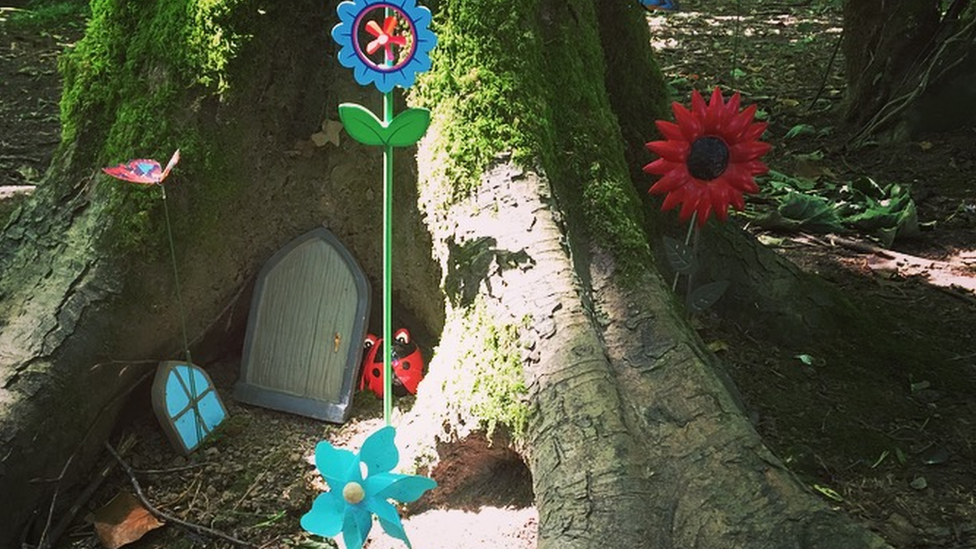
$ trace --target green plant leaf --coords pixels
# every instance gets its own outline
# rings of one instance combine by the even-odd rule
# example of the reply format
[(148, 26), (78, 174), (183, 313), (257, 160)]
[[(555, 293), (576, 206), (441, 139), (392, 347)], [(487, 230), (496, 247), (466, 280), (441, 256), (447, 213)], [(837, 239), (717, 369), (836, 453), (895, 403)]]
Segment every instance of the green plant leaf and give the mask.
[(365, 145), (374, 146), (385, 145), (388, 139), (389, 130), (382, 123), (371, 111), (360, 105), (352, 103), (343, 103), (338, 106), (339, 116), (347, 133), (357, 141)]
[(843, 230), (840, 219), (836, 211), (826, 198), (796, 192), (792, 192), (783, 200), (777, 210), (780, 215), (796, 224), (795, 228), (826, 232), (838, 232)]
[(815, 127), (809, 124), (799, 124), (792, 127), (785, 135), (785, 139), (790, 139), (794, 137), (805, 135), (813, 135), (817, 133)]
[(430, 119), (430, 111), (422, 108), (410, 108), (397, 115), (390, 123), (388, 127), (388, 144), (395, 147), (400, 147), (412, 145), (418, 141), (425, 133), (429, 125)]
[(706, 310), (719, 300), (729, 286), (729, 281), (717, 281), (699, 287), (694, 290), (688, 298), (687, 308), (694, 314), (700, 313)]
[(692, 273), (695, 269), (694, 257), (691, 248), (678, 240), (665, 236), (664, 239), (664, 246), (667, 259), (675, 273), (687, 275)]

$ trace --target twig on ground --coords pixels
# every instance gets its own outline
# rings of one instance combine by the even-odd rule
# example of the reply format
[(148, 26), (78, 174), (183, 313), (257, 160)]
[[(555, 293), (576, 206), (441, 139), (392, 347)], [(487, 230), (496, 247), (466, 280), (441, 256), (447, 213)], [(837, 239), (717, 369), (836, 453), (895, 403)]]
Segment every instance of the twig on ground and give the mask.
[[(38, 549), (49, 549), (54, 546), (85, 504), (89, 501), (115, 466), (114, 460), (109, 460), (103, 465), (85, 488), (77, 497), (49, 534), (46, 528), (38, 544)], [(119, 451), (123, 454), (127, 453), (135, 444), (135, 438), (131, 436), (122, 441)], [(57, 496), (57, 489), (52, 500), (52, 512)]]
[(256, 549), (254, 545), (208, 527), (182, 520), (175, 516), (158, 509), (148, 501), (131, 467), (116, 451), (107, 440), (104, 446), (124, 470), (128, 477), (137, 497), (145, 508), (157, 519), (175, 524), (193, 532), (224, 540), (239, 546)]

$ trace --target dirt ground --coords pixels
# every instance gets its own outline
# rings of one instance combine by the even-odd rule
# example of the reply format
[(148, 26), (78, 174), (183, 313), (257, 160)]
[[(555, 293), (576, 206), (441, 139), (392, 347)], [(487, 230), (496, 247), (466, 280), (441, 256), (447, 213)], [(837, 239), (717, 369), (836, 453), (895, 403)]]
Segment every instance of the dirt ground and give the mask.
[[(855, 305), (869, 310), (906, 345), (906, 353), (872, 357), (871, 345), (840, 341), (805, 348), (773, 343), (713, 314), (699, 319), (700, 334), (728, 366), (765, 441), (815, 493), (867, 523), (899, 549), (976, 547), (976, 400), (976, 343), (973, 339), (976, 300), (976, 132), (971, 128), (895, 144), (878, 144), (855, 150), (845, 147), (845, 130), (835, 118), (843, 93), (842, 60), (830, 61), (840, 35), (839, 11), (828, 2), (774, 3), (748, 0), (733, 3), (686, 0), (681, 13), (655, 13), (647, 16), (660, 61), (677, 97), (686, 103), (691, 87), (708, 91), (715, 85), (742, 90), (744, 103), (758, 103), (771, 125), (765, 138), (776, 146), (766, 161), (774, 170), (823, 183), (850, 181), (860, 177), (910, 186), (923, 232), (884, 251), (860, 234), (837, 239), (818, 234), (753, 232), (804, 268), (845, 289)], [(355, 448), (380, 423), (381, 407), (372, 395), (357, 395), (353, 419), (342, 427), (237, 404), (229, 395), (238, 368), (234, 357), (208, 366), (230, 415), (210, 446), (186, 459), (170, 451), (146, 404), (134, 404), (127, 432), (138, 442), (127, 455), (150, 502), (179, 518), (219, 530), (262, 547), (330, 547), (300, 530), (297, 523), (322, 485), (309, 460), (316, 442), (325, 439)], [(40, 29), (10, 23), (11, 9), (0, 11), (0, 195), (39, 182), (57, 142), (58, 53), (80, 35), (78, 24)], [(454, 489), (407, 511), (404, 525), (415, 547), (467, 547), (532, 549), (538, 518), (532, 504), (530, 479), (523, 465), (503, 456), (466, 475), (446, 469), (433, 475)], [(128, 485), (117, 470), (109, 477), (64, 536), (60, 548), (99, 547), (87, 515)], [(135, 549), (232, 546), (168, 524), (129, 546)], [(403, 547), (384, 536), (374, 536), (367, 548)], [(788, 139), (786, 133), (800, 123), (812, 125), (814, 131)], [(458, 457), (458, 462), (472, 464), (472, 454)], [(740, 215), (736, 221), (749, 225), (752, 218)]]

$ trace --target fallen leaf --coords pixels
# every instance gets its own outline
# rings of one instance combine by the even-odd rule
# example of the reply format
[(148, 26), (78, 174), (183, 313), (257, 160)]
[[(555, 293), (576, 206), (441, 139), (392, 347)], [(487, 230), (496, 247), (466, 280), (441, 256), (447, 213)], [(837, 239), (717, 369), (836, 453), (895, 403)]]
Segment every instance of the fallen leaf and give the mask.
[(104, 547), (108, 549), (115, 549), (138, 540), (148, 532), (160, 527), (164, 524), (156, 519), (141, 503), (132, 493), (123, 491), (119, 493), (105, 505), (94, 512), (94, 524), (96, 533)]

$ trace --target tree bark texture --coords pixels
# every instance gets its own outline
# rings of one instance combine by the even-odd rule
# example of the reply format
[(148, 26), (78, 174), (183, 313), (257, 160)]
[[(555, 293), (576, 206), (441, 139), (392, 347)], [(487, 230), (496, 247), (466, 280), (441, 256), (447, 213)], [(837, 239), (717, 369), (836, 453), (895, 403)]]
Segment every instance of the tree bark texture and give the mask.
[(956, 0), (942, 13), (940, 3), (934, 0), (915, 2), (845, 1), (843, 48), (848, 87), (845, 117), (859, 128), (856, 139), (864, 139), (883, 132), (898, 138), (911, 137), (925, 131), (942, 131), (976, 123), (971, 101), (976, 98), (976, 79), (973, 75), (976, 50), (976, 6), (968, 0)]

